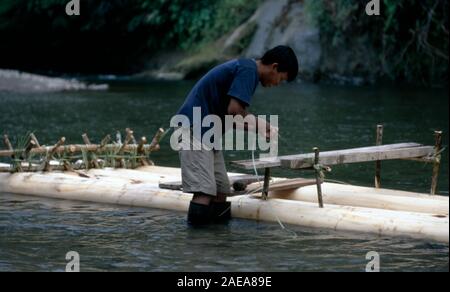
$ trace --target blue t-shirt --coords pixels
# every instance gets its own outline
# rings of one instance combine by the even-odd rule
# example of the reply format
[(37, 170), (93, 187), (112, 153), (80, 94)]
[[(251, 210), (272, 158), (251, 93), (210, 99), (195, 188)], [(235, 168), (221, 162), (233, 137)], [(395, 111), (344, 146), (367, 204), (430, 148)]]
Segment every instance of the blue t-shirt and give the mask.
[[(198, 81), (187, 97), (181, 108), (179, 109), (178, 114), (184, 115), (188, 117), (192, 127), (193, 123), (193, 107), (200, 107), (202, 120), (207, 115), (213, 114), (219, 116), (224, 124), (224, 118), (228, 113), (228, 107), (231, 97), (235, 98), (245, 106), (250, 106), (252, 97), (259, 83), (259, 79), (256, 62), (252, 59), (238, 59), (229, 61), (214, 68)], [(202, 128), (202, 135), (208, 129)]]

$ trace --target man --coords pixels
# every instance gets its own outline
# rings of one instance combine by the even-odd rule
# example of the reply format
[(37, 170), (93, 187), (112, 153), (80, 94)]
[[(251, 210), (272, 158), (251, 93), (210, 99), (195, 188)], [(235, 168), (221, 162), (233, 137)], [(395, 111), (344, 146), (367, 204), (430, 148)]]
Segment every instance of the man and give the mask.
[[(276, 133), (277, 129), (264, 120), (255, 117), (246, 110), (251, 105), (251, 99), (259, 83), (264, 87), (272, 87), (277, 86), (284, 81), (292, 81), (296, 79), (298, 72), (298, 60), (293, 50), (286, 46), (278, 46), (266, 52), (260, 60), (246, 59), (233, 60), (218, 66), (209, 71), (192, 89), (178, 113), (188, 117), (192, 125), (194, 108), (201, 108), (202, 119), (207, 115), (215, 115), (219, 117), (224, 125), (224, 115), (240, 115), (245, 118), (251, 116), (251, 122), (241, 126), (246, 130), (265, 129), (266, 138), (272, 136)], [(188, 211), (188, 223), (192, 225), (201, 225), (216, 222), (227, 222), (231, 216), (231, 205), (226, 201), (226, 197), (231, 191), (222, 151), (204, 147), (201, 150), (183, 150), (179, 152), (182, 174), (182, 183), (183, 191), (194, 194)], [(206, 129), (202, 128), (202, 136)]]

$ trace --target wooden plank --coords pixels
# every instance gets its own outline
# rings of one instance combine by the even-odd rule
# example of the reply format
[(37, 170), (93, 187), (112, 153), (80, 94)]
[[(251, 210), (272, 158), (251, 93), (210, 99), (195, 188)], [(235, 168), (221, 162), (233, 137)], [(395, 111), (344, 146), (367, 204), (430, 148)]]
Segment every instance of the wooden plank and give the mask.
[[(281, 156), (274, 158), (256, 159), (254, 165), (252, 160), (248, 160), (232, 161), (231, 164), (244, 169), (253, 169), (255, 165), (257, 169), (265, 168), (280, 167), (281, 165), (281, 160), (286, 158), (287, 159), (299, 156), (298, 154), (296, 155)], [(385, 150), (416, 147), (422, 146), (422, 144), (414, 143), (398, 143), (396, 144), (389, 144), (378, 146), (363, 147), (344, 150), (339, 150), (342, 151), (361, 152), (373, 150), (376, 148), (380, 150)], [(322, 153), (327, 153), (326, 151)]]
[[(319, 163), (325, 165), (332, 165), (353, 163), (374, 161), (381, 160), (387, 160), (409, 158), (427, 156), (434, 151), (432, 146), (419, 146), (421, 147), (405, 148), (386, 150), (377, 150), (355, 151), (348, 150), (338, 151), (322, 152)], [(310, 168), (313, 164), (314, 154), (307, 154), (299, 155), (281, 159), (281, 166), (293, 169)]]
[(177, 190), (181, 191), (182, 189), (182, 182), (180, 181), (177, 181), (173, 182), (161, 182), (159, 183), (159, 187), (160, 189)]
[[(263, 176), (247, 175), (237, 175), (235, 176), (230, 176), (229, 179), (230, 183), (236, 191), (241, 191), (245, 190), (248, 185), (259, 181), (261, 181), (265, 178)], [(173, 182), (160, 182), (159, 184), (159, 188), (163, 189), (176, 190), (182, 190), (182, 182), (180, 181), (175, 181)]]
[[(399, 149), (405, 149), (421, 147), (425, 145), (414, 143), (401, 143), (399, 144), (389, 144), (377, 146), (362, 147), (354, 148), (339, 150), (327, 151), (321, 152), (321, 154), (332, 155), (354, 154), (355, 153), (366, 153), (382, 151), (387, 151)], [(314, 156), (314, 153), (306, 153), (304, 154), (296, 154), (287, 156), (283, 156), (281, 160), (294, 158), (301, 157), (305, 155), (310, 155)]]
[(281, 166), (281, 163), (280, 158), (284, 156), (282, 156), (272, 159), (255, 159), (255, 165), (252, 160), (248, 160), (232, 161), (231, 164), (244, 169), (250, 170), (254, 168), (254, 166), (258, 169), (265, 168), (270, 168), (277, 167)]

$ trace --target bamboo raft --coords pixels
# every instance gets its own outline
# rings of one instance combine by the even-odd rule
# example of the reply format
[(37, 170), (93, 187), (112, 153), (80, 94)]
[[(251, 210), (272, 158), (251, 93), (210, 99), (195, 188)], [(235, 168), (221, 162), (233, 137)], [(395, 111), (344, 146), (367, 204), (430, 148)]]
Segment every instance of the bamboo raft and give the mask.
[[(232, 217), (271, 222), (279, 222), (301, 226), (373, 234), (381, 236), (393, 236), (408, 237), (445, 243), (449, 243), (449, 197), (443, 196), (415, 193), (381, 188), (378, 167), (376, 173), (377, 187), (373, 188), (339, 184), (320, 181), (320, 172), (328, 168), (324, 166), (320, 168), (311, 168), (318, 173), (318, 180), (290, 179), (264, 177), (264, 185), (240, 173), (229, 173), (230, 180), (236, 182), (245, 180), (244, 189), (228, 198), (232, 205)], [(11, 164), (0, 164), (0, 193), (22, 194), (60, 199), (164, 209), (187, 212), (192, 195), (184, 193), (175, 183), (181, 181), (181, 172), (179, 168), (160, 167), (153, 165), (145, 156), (159, 147), (160, 130), (148, 146), (142, 138), (140, 143), (127, 144), (133, 141), (132, 131), (127, 131), (127, 137), (124, 143), (109, 144), (103, 143), (94, 147), (85, 138), (85, 144), (74, 147), (62, 146), (63, 143), (58, 143), (42, 152), (44, 158), (39, 165), (20, 161), (13, 168)], [(53, 160), (55, 152), (66, 153), (71, 149), (75, 151), (88, 148), (90, 153), (89, 159), (79, 165)], [(112, 159), (119, 162), (114, 168), (102, 162), (102, 149), (116, 149)], [(25, 156), (23, 149), (15, 151), (8, 146), (8, 153), (0, 150), (0, 155), (14, 156), (17, 160), (20, 155)], [(28, 153), (39, 153), (42, 148), (34, 137), (30, 137), (33, 146), (28, 145)], [(434, 175), (438, 156), (434, 157), (428, 155), (413, 157), (433, 164)], [(318, 205), (318, 189), (320, 185), (322, 206)], [(126, 169), (132, 166), (129, 159), (138, 161), (134, 169)], [(279, 161), (281, 167), (288, 159), (282, 157)], [(442, 150), (437, 146), (432, 150), (438, 153)], [(437, 181), (437, 177), (433, 177), (433, 187)], [(175, 186), (168, 190), (167, 185)]]

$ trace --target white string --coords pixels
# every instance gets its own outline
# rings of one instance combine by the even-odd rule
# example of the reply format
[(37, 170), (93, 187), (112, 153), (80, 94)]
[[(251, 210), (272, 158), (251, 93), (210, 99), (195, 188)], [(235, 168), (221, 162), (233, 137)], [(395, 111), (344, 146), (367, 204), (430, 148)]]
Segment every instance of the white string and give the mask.
[(255, 150), (253, 149), (252, 149), (252, 158), (253, 168), (258, 182), (260, 187), (261, 187), (261, 183), (259, 179), (259, 177), (256, 166), (255, 158), (254, 154)]
[[(278, 223), (282, 229), (287, 231), (294, 235), (295, 239), (297, 236), (297, 234), (293, 231), (285, 227), (279, 218), (273, 211), (271, 207), (272, 206), (269, 206), (269, 210), (276, 219)], [(255, 138), (255, 143), (253, 148), (252, 149), (252, 157), (253, 169), (255, 173), (256, 177), (260, 187), (261, 189), (261, 182), (259, 179), (259, 177), (256, 166), (255, 157), (254, 153), (256, 148), (256, 140)], [(254, 193), (260, 189), (256, 189), (248, 193), (246, 194), (249, 195), (250, 195)], [(271, 204), (270, 200), (266, 202), (269, 204)], [(242, 198), (239, 201), (239, 207), (241, 203), (240, 201)]]

